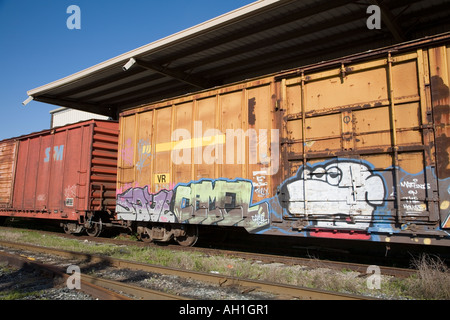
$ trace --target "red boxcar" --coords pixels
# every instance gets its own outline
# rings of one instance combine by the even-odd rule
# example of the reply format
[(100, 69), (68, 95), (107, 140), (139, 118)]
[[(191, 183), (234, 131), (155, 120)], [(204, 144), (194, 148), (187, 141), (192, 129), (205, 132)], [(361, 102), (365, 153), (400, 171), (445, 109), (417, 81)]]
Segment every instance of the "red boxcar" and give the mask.
[(89, 233), (94, 234), (101, 232), (101, 224), (112, 220), (115, 207), (116, 170), (117, 162), (118, 134), (118, 122), (91, 120), (39, 132), (0, 142), (0, 156), (9, 160), (0, 173), (6, 178), (0, 180), (0, 189), (5, 198), (0, 203), (0, 216), (8, 216), (53, 219), (62, 220), (67, 232), (81, 232), (85, 226)]

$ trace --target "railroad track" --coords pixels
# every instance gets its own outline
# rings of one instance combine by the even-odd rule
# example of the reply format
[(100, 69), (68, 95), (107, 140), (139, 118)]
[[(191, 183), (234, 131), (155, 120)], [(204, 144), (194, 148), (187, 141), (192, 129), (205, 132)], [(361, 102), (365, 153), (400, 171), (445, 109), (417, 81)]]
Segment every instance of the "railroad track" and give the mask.
[[(140, 287), (130, 285), (116, 281), (101, 278), (84, 274), (80, 274), (80, 290), (96, 299), (103, 300), (134, 300), (138, 299), (153, 300), (189, 300), (182, 297)], [(32, 261), (35, 260), (22, 255), (19, 256), (5, 252), (0, 252), (0, 261), (18, 268), (31, 269), (37, 270), (49, 276), (61, 278), (64, 281), (70, 280), (70, 276), (65, 269), (54, 265), (45, 264), (40, 262)]]
[[(303, 265), (311, 267), (321, 267), (339, 270), (349, 270), (365, 274), (370, 265), (347, 262), (313, 259), (309, 258), (293, 257), (282, 256), (265, 254), (261, 254), (221, 250), (221, 253), (232, 256), (236, 256), (247, 259), (269, 261), (291, 265)], [(416, 270), (384, 266), (379, 266), (381, 274), (397, 277), (406, 278), (416, 273)]]
[[(204, 282), (213, 283), (222, 286), (239, 286), (243, 291), (247, 291), (257, 290), (276, 294), (295, 299), (310, 300), (368, 300), (372, 298), (362, 296), (339, 293), (328, 292), (323, 290), (313, 289), (268, 282), (243, 279), (229, 276), (178, 269), (134, 262), (97, 255), (96, 255), (37, 246), (21, 243), (0, 241), (0, 246), (20, 250), (36, 252), (68, 258), (90, 261), (92, 263), (102, 263), (113, 267), (125, 269), (137, 270), (186, 278)], [(114, 290), (124, 292), (129, 289), (121, 281)], [(157, 297), (143, 296), (135, 292), (131, 294), (139, 299), (157, 299)], [(101, 286), (112, 289), (112, 283), (109, 281), (104, 281)], [(100, 286), (100, 280), (95, 278), (91, 284)], [(171, 295), (160, 298), (165, 299), (173, 298), (177, 299), (181, 297)], [(87, 281), (88, 277), (83, 274), (83, 279)]]
[[(298, 257), (274, 254), (270, 254), (241, 251), (229, 249), (218, 249), (202, 247), (182, 247), (178, 245), (173, 245), (169, 244), (165, 246), (171, 250), (184, 251), (192, 251), (201, 252), (207, 255), (221, 255), (240, 258), (249, 260), (260, 261), (267, 263), (280, 263), (288, 265), (301, 265), (313, 268), (321, 267), (339, 270), (349, 270), (361, 273), (366, 273), (370, 265), (350, 262)], [(39, 231), (45, 234), (55, 235), (72, 239), (93, 241), (103, 243), (111, 243), (119, 245), (130, 245), (146, 247), (151, 246), (160, 246), (153, 243), (147, 243), (128, 240), (118, 240), (99, 237), (94, 239), (88, 236), (77, 236), (47, 231)], [(418, 270), (385, 266), (377, 264), (380, 269), (382, 275), (406, 278), (415, 274)], [(0, 227), (0, 229), (15, 231), (18, 229), (5, 227)]]

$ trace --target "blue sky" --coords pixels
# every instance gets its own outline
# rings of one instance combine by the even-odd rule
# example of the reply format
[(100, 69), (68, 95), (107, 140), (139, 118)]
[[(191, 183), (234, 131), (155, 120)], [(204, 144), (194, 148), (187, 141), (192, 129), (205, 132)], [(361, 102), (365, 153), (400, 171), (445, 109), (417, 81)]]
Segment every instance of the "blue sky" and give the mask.
[[(34, 101), (24, 107), (21, 103), (27, 98), (27, 91), (49, 83), (141, 46), (162, 38), (253, 2), (253, 0), (129, 0), (4, 0), (0, 0), (0, 60), (2, 64), (0, 72), (0, 140), (46, 129), (50, 126), (50, 111), (59, 107)], [(68, 30), (66, 22), (71, 15), (65, 12), (70, 5), (77, 5), (81, 10), (81, 30)]]

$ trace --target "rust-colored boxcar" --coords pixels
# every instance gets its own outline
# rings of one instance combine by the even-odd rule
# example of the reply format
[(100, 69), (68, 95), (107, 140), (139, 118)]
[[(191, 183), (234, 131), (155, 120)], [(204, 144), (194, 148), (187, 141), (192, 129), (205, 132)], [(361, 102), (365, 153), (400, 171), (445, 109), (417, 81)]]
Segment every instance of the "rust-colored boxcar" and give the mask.
[(118, 218), (139, 222), (141, 236), (159, 240), (185, 234), (186, 225), (241, 226), (254, 233), (428, 244), (449, 245), (450, 214), (449, 113), (450, 36), (446, 34), (275, 74), (155, 103), (126, 111), (120, 115), (117, 208)]
[(0, 155), (8, 160), (2, 163), (2, 181), (1, 187), (2, 195), (6, 200), (1, 202), (0, 215), (21, 217), (54, 219), (78, 222), (66, 226), (74, 231), (87, 221), (84, 220), (91, 217), (90, 213), (99, 212), (113, 212), (115, 208), (115, 197), (118, 135), (118, 122), (91, 120), (43, 131), (11, 139), (1, 144)]
[(5, 140), (0, 142), (0, 208), (9, 208), (12, 204), (12, 192), (14, 180), (14, 176), (16, 159), (17, 142), (13, 140)]

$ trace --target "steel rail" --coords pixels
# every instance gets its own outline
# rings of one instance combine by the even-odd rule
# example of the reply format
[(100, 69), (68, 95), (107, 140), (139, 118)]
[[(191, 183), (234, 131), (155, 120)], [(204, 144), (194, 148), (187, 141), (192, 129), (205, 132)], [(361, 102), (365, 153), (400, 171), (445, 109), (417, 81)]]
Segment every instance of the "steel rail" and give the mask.
[(81, 279), (91, 284), (97, 284), (102, 287), (107, 289), (125, 293), (134, 297), (134, 300), (193, 300), (184, 297), (166, 293), (137, 286), (135, 286), (120, 282), (101, 278), (86, 275), (82, 273)]
[[(320, 267), (331, 268), (337, 270), (341, 270), (346, 269), (361, 273), (366, 274), (370, 265), (351, 262), (322, 260), (307, 258), (283, 256), (277, 255), (242, 252), (238, 252), (227, 250), (220, 250), (221, 254), (232, 256), (241, 257), (247, 259), (259, 260), (263, 259), (269, 261), (284, 263), (291, 265), (303, 265), (311, 267)], [(379, 265), (379, 266), (382, 275), (388, 275), (390, 276), (406, 278), (412, 275), (416, 274), (417, 270), (392, 267)]]
[[(34, 261), (30, 261), (29, 258), (19, 256), (4, 252), (0, 252), (0, 261), (14, 267), (27, 269), (31, 269), (38, 270), (43, 273), (51, 276), (60, 278), (66, 281), (70, 276), (66, 273), (60, 268), (51, 265), (47, 265)], [(130, 300), (132, 299), (125, 296), (112, 291), (108, 290), (101, 286), (90, 282), (87, 282), (83, 276), (80, 282), (81, 282), (80, 290), (85, 293), (91, 296), (100, 300)]]
[[(100, 300), (179, 300), (189, 300), (186, 298), (182, 297), (154, 290), (131, 285), (116, 281), (101, 278), (84, 274), (80, 274), (81, 281), (80, 290), (85, 293), (90, 295)], [(45, 264), (36, 261), (32, 261), (27, 257), (14, 255), (6, 252), (0, 252), (0, 261), (5, 262), (9, 265), (21, 268), (30, 268), (61, 278), (65, 281), (71, 276), (65, 272), (63, 268), (52, 265)], [(122, 292), (124, 294), (119, 294), (118, 292)], [(128, 297), (133, 295), (133, 298)]]
[(130, 269), (169, 275), (217, 284), (220, 286), (227, 285), (236, 286), (258, 290), (305, 300), (373, 300), (374, 298), (364, 296), (330, 292), (324, 290), (307, 288), (290, 285), (254, 280), (243, 279), (231, 276), (192, 271), (128, 261), (100, 255), (90, 254), (50, 248), (14, 242), (0, 241), (0, 246), (3, 246), (23, 250), (35, 251), (43, 253), (71, 258), (88, 260), (91, 262), (101, 262), (113, 267)]

